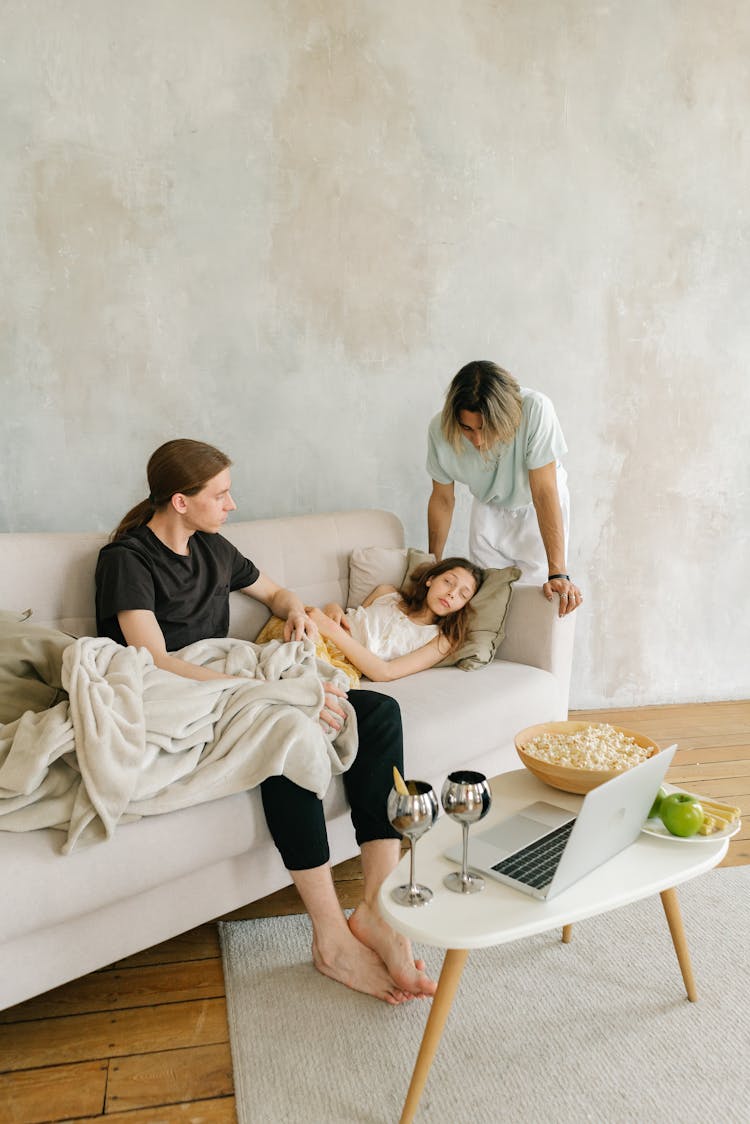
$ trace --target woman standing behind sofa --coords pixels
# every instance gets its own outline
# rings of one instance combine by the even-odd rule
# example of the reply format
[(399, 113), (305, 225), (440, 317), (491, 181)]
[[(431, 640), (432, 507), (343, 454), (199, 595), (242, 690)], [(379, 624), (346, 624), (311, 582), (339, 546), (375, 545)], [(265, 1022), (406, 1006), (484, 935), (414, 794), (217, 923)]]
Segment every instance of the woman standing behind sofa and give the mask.
[[(149, 497), (124, 516), (109, 544), (101, 550), (96, 571), (96, 609), (98, 633), (121, 643), (149, 649), (157, 666), (196, 681), (227, 677), (184, 660), (173, 653), (195, 641), (228, 635), (230, 590), (239, 590), (267, 605), (276, 616), (286, 619), (285, 639), (315, 638), (316, 630), (299, 598), (264, 575), (219, 533), (230, 511), (237, 509), (230, 492), (230, 459), (211, 445), (181, 438), (162, 445), (148, 460)], [(400, 858), (400, 839), (387, 820), (385, 809), (394, 767), (404, 770), (400, 710), (393, 698), (360, 690), (349, 699), (358, 717), (359, 747), (353, 764), (343, 778), (362, 855), (365, 896), (348, 921), (339, 906), (330, 870), (328, 842), (322, 804), (315, 794), (282, 777), (270, 777), (260, 785), (266, 819), (275, 843), (311, 917), (313, 962), (324, 975), (393, 1004), (415, 995), (432, 995), (437, 985), (425, 975), (423, 961), (414, 961), (409, 943), (381, 920), (377, 907), (378, 889)], [(326, 698), (319, 720), (338, 730), (345, 715), (338, 701), (344, 691), (324, 683)]]
[(568, 449), (552, 403), (543, 393), (520, 387), (515, 378), (496, 364), (488, 361), (474, 361), (464, 366), (452, 379), (441, 414), (436, 415), (429, 424), (427, 467), (434, 483), (428, 505), (428, 548), (440, 560), (453, 518), (455, 482), (466, 484), (474, 497), (471, 515), (469, 552), (472, 561), (484, 567), (518, 566), (522, 570), (521, 582), (541, 585), (548, 601), (558, 594), (560, 617), (575, 610), (582, 601), (581, 592), (567, 574), (566, 560), (569, 532), (569, 501), (565, 472), (559, 460)]

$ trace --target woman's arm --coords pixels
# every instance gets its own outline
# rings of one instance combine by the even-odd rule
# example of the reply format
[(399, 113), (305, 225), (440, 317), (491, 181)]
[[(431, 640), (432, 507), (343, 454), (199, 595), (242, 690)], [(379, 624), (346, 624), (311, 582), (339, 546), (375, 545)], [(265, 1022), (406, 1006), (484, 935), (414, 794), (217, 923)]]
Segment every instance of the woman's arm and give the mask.
[(190, 679), (201, 681), (219, 679), (233, 679), (237, 677), (220, 674), (213, 670), (181, 659), (167, 652), (164, 636), (154, 613), (150, 610), (137, 609), (122, 611), (116, 615), (126, 644), (136, 647), (146, 647), (151, 654), (157, 667)]
[(556, 463), (551, 461), (548, 465), (529, 470), (529, 485), (548, 562), (548, 574), (563, 575), (543, 584), (543, 592), (550, 602), (553, 598), (553, 593), (559, 594), (559, 617), (563, 616), (573, 611), (581, 604), (582, 596), (577, 586), (566, 577), (565, 549), (563, 519), (557, 486)]
[(441, 661), (449, 652), (448, 642), (441, 636), (436, 637), (427, 644), (414, 651), (390, 660), (385, 660), (375, 655), (318, 609), (312, 609), (309, 614), (323, 636), (330, 638), (351, 663), (373, 682), (390, 682), (432, 667)]
[(433, 480), (432, 490), (428, 503), (428, 549), (435, 557), (437, 561), (441, 560), (445, 545), (451, 525), (455, 503), (455, 491), (453, 483), (443, 484)]

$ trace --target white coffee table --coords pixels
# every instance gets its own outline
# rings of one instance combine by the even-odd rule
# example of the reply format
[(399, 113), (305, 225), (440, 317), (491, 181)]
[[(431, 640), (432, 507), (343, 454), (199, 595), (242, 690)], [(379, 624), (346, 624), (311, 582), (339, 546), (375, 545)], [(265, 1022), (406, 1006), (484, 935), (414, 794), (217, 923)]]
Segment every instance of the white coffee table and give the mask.
[[(688, 842), (643, 835), (632, 845), (549, 902), (543, 902), (488, 878), (484, 892), (461, 896), (443, 887), (443, 877), (457, 867), (442, 856), (445, 850), (461, 839), (461, 826), (442, 814), (435, 827), (418, 841), (416, 852), (416, 879), (434, 890), (434, 900), (422, 907), (399, 906), (389, 895), (393, 887), (408, 881), (408, 857), (404, 858), (383, 884), (380, 894), (380, 909), (385, 919), (397, 930), (417, 942), (447, 950), (401, 1118), (401, 1124), (412, 1122), (470, 950), (509, 942), (560, 927), (563, 941), (569, 940), (571, 924), (658, 893), (662, 901), (689, 1000), (694, 1001), (697, 997), (675, 886), (716, 866), (727, 852), (728, 840)], [(576, 810), (583, 798), (550, 789), (524, 768), (492, 779), (493, 802), (488, 817), (470, 831), (475, 832), (537, 800), (546, 799)]]

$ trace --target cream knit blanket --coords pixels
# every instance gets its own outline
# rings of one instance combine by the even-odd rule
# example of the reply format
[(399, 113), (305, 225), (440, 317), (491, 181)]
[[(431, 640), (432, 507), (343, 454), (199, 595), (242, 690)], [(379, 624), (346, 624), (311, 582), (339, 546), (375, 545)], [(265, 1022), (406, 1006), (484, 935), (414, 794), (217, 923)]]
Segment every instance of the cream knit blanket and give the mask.
[(21, 831), (50, 826), (67, 830), (66, 853), (83, 837), (91, 841), (112, 835), (118, 823), (170, 811), (249, 789), (271, 775), (282, 775), (323, 797), (333, 774), (344, 772), (353, 761), (357, 745), (356, 716), (346, 701), (347, 721), (337, 736), (325, 732), (317, 719), (324, 701), (323, 679), (348, 687), (346, 675), (317, 660), (311, 641), (273, 642), (263, 647), (234, 639), (205, 640), (177, 652), (184, 659), (241, 679), (194, 681), (156, 668), (147, 649), (125, 648), (108, 639), (84, 637), (71, 643), (64, 651), (62, 683), (70, 698), (39, 714), (27, 712), (16, 722), (0, 727), (0, 829)]

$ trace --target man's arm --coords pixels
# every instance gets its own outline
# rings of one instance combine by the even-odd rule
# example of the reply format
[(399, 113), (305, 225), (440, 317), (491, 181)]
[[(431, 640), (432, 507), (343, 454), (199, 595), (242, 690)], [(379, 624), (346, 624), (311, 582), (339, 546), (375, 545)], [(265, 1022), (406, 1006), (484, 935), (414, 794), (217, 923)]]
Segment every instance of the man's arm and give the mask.
[[(301, 639), (306, 635), (314, 641), (318, 639), (318, 629), (306, 612), (304, 604), (296, 594), (272, 581), (267, 575), (260, 573), (258, 579), (250, 586), (243, 588), (241, 592), (265, 604), (276, 617), (286, 620), (284, 635), (285, 640)], [(323, 682), (325, 702), (319, 716), (320, 720), (336, 730), (340, 729), (346, 716), (337, 699), (346, 697), (346, 692), (329, 682)]]
[(256, 581), (251, 585), (242, 589), (241, 592), (265, 604), (275, 616), (286, 621), (284, 632), (284, 640), (300, 640), (306, 635), (313, 640), (317, 639), (317, 629), (306, 613), (304, 604), (296, 594), (272, 581), (267, 575), (260, 573)]
[[(562, 513), (557, 486), (556, 463), (552, 462), (546, 465), (529, 471), (529, 485), (548, 562), (548, 574), (566, 575), (565, 545)], [(559, 596), (559, 613), (561, 617), (575, 610), (582, 601), (580, 590), (569, 578), (563, 576), (544, 582), (543, 591), (548, 600), (552, 601), (554, 592)]]
[(434, 555), (439, 562), (442, 558), (443, 552), (450, 528), (455, 504), (455, 494), (454, 483), (443, 484), (433, 480), (432, 492), (428, 504), (428, 550)]
[(146, 647), (151, 654), (157, 667), (190, 679), (203, 681), (207, 680), (235, 678), (181, 659), (167, 652), (164, 636), (155, 615), (151, 610), (138, 609), (121, 611), (117, 615), (118, 622), (126, 643), (134, 647)]

